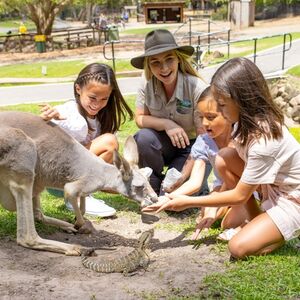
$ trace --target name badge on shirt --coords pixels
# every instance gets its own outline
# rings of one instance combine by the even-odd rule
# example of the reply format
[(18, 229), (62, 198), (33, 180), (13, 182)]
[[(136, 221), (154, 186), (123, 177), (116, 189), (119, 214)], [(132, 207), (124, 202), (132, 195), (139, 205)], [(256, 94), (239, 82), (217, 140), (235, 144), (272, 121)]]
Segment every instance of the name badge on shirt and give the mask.
[(189, 114), (191, 110), (192, 106), (192, 104), (191, 100), (183, 99), (183, 100), (176, 98), (176, 111), (181, 114)]

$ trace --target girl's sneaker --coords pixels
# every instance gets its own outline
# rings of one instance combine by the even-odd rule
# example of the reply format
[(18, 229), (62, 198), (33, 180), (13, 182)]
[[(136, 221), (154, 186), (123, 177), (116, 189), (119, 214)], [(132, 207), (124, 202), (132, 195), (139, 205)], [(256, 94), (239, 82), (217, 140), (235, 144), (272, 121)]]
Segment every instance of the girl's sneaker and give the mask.
[(239, 230), (235, 228), (231, 228), (229, 229), (225, 229), (222, 233), (218, 235), (217, 239), (223, 241), (230, 241), (234, 235), (238, 233)]
[[(86, 204), (85, 202), (86, 208), (85, 206), (86, 214), (87, 214), (95, 216), (105, 217), (109, 217), (114, 215), (116, 214), (116, 210), (113, 208), (105, 204), (103, 200), (97, 199), (90, 195), (88, 196), (86, 196), (85, 200)], [(71, 203), (67, 202), (66, 201), (66, 205), (67, 209), (73, 211), (73, 207), (72, 207)]]

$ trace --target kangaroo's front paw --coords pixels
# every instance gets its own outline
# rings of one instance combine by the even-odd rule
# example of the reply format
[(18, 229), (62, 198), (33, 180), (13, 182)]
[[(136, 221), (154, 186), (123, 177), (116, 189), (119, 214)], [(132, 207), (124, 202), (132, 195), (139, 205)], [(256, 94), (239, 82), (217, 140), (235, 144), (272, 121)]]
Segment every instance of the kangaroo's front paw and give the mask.
[(92, 223), (90, 220), (85, 220), (84, 224), (83, 225), (79, 227), (79, 226), (75, 224), (75, 228), (77, 228), (79, 233), (87, 234), (92, 233), (93, 233), (97, 232)]
[(70, 224), (70, 226), (61, 227), (62, 229), (68, 233), (76, 233), (79, 231), (73, 226), (75, 225)]
[(82, 252), (83, 248), (82, 246), (78, 245), (69, 245), (68, 249), (65, 251), (65, 255), (70, 256), (80, 256)]

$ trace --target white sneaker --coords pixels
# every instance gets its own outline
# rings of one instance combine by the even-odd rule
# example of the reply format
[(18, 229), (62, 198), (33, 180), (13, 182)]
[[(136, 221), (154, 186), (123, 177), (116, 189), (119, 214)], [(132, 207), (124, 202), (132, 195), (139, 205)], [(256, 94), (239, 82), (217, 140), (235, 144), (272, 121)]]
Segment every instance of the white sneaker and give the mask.
[(230, 241), (233, 237), (235, 235), (239, 232), (239, 229), (235, 228), (228, 228), (230, 229), (226, 229), (221, 233), (217, 236), (218, 241), (219, 240), (226, 241)]
[[(105, 204), (103, 200), (97, 199), (90, 195), (85, 197), (86, 204), (85, 211), (86, 209), (86, 214), (103, 217), (107, 217), (112, 216), (116, 214), (116, 210), (113, 208)], [(67, 209), (73, 211), (73, 207), (72, 207), (71, 203), (67, 202), (66, 201), (66, 205)]]

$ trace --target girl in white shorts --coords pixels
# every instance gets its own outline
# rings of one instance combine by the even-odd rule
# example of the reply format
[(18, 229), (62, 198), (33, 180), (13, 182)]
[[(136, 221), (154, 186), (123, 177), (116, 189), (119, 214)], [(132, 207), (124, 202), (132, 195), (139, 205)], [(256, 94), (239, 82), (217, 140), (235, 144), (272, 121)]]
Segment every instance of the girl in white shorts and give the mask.
[[(164, 209), (178, 211), (192, 207), (238, 205), (246, 203), (255, 190), (259, 190), (262, 196), (262, 207), (264, 211), (259, 213), (236, 234), (229, 242), (229, 250), (234, 258), (243, 258), (250, 255), (258, 255), (268, 253), (281, 246), (286, 241), (299, 236), (300, 232), (300, 145), (293, 137), (285, 126), (283, 113), (273, 102), (266, 82), (262, 74), (255, 64), (246, 58), (233, 58), (219, 68), (212, 79), (211, 85), (220, 110), (225, 118), (235, 125), (233, 137), (237, 151), (245, 163), (243, 172), (235, 188), (224, 192), (216, 193), (201, 197), (179, 196), (170, 197), (170, 200), (158, 203), (144, 209), (144, 211), (160, 211)], [(231, 164), (236, 163), (233, 158)]]

